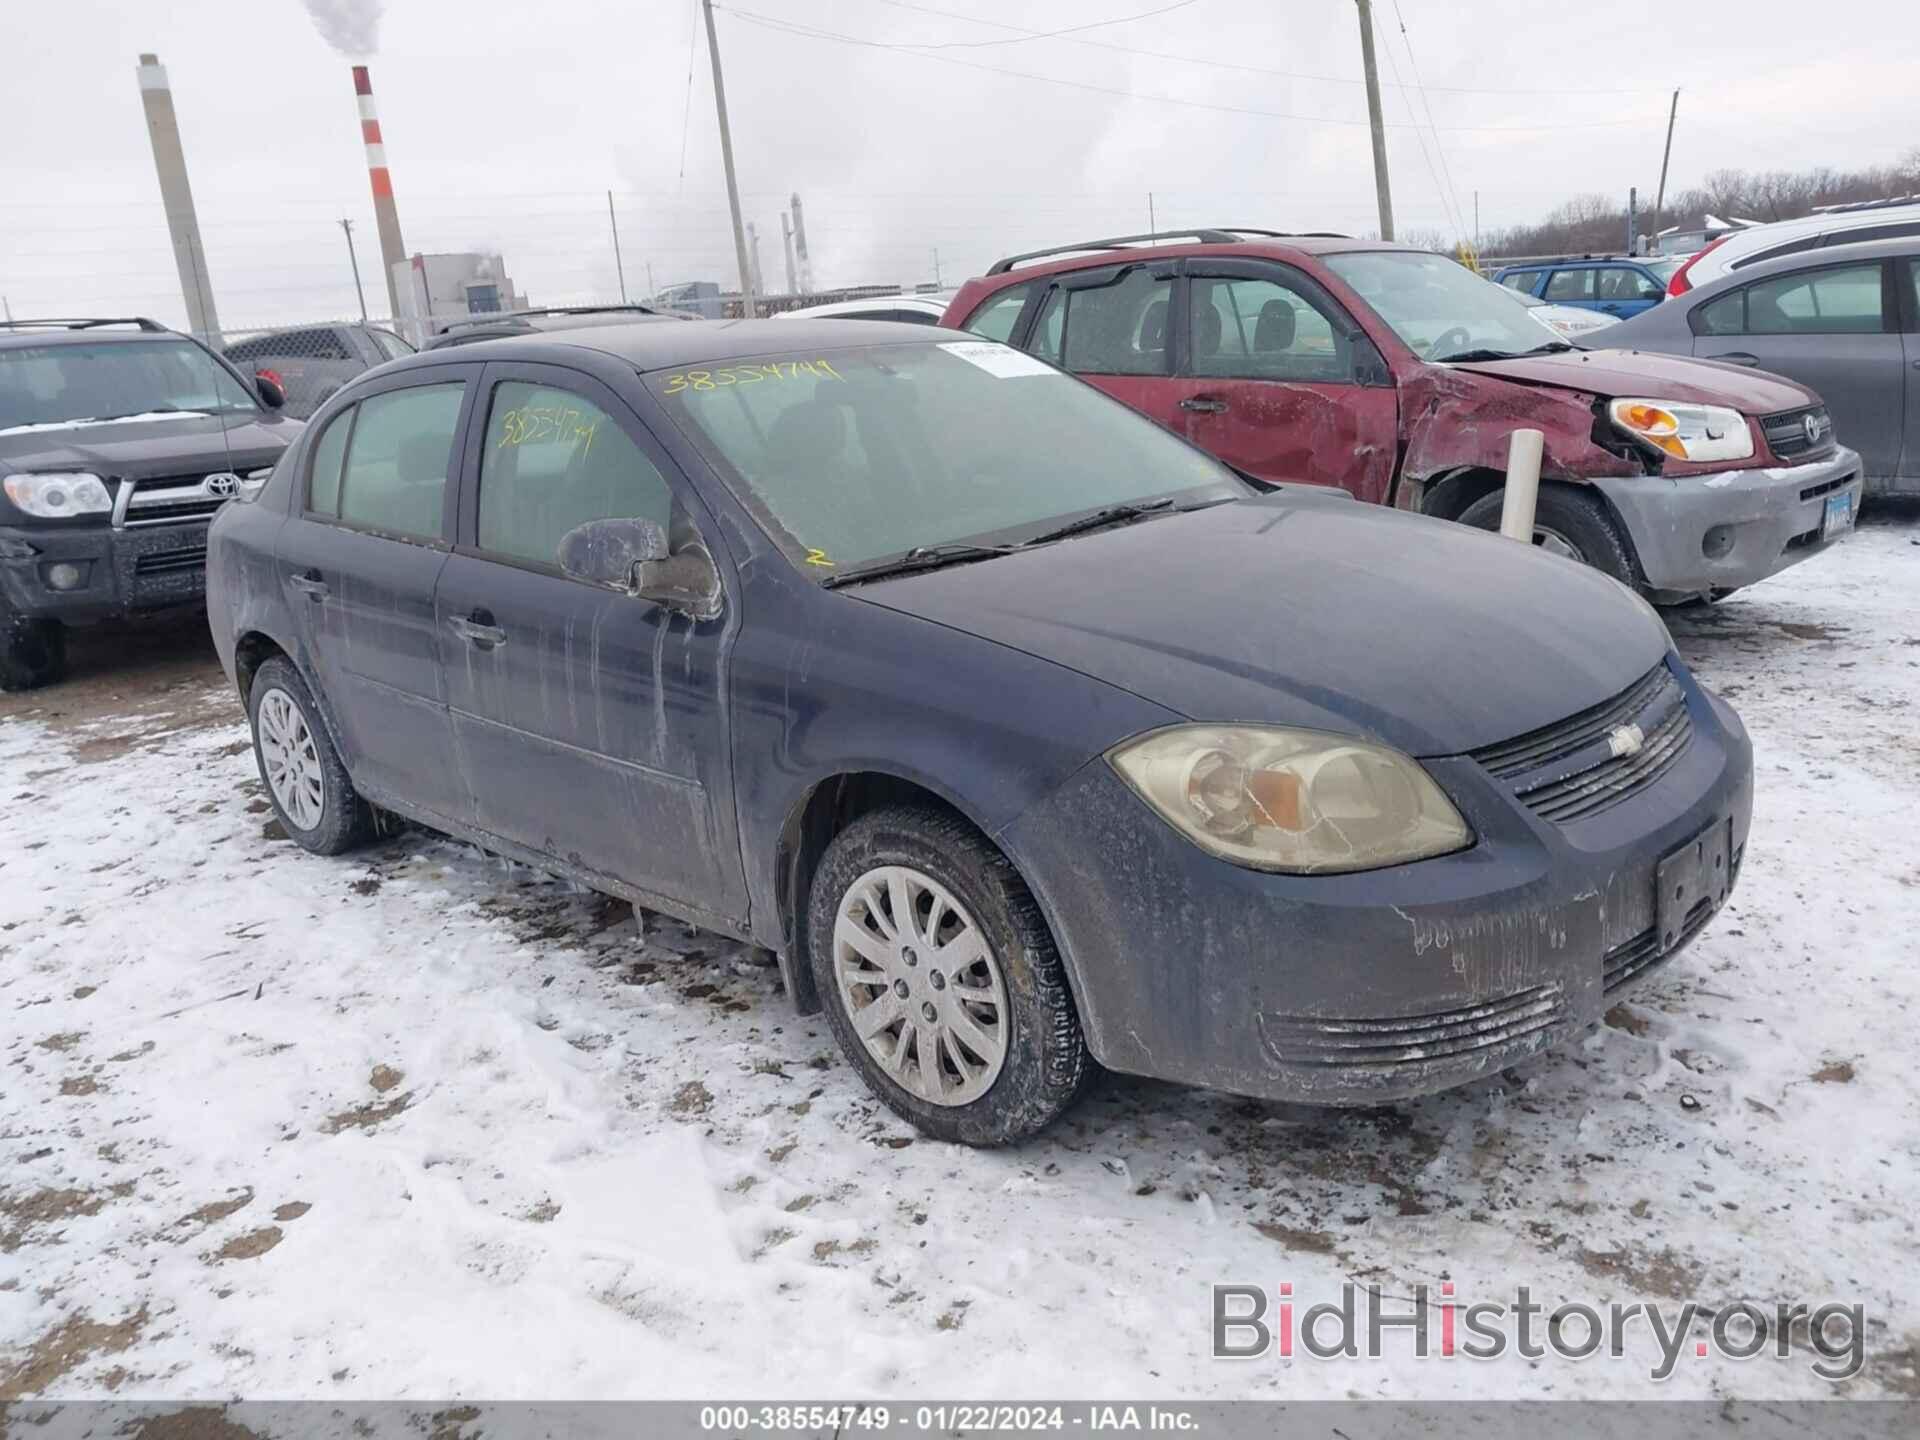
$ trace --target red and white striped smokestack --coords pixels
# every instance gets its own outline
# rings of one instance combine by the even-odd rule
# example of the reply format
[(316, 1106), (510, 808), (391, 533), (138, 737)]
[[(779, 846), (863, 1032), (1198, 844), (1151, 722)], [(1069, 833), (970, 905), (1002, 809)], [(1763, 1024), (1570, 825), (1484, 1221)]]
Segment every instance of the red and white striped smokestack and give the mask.
[(352, 70), (368, 164), (377, 227), (392, 317), (401, 317), (399, 282), (396, 278), (396, 266), (405, 263), (406, 258), (380, 126), (372, 93), (368, 66), (355, 65)]

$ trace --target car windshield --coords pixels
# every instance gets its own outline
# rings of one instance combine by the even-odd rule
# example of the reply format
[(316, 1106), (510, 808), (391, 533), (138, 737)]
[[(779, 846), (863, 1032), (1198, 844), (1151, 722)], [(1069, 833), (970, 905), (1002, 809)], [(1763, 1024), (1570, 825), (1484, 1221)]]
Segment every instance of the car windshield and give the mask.
[(256, 410), (256, 402), (232, 374), (194, 343), (179, 338), (134, 341), (48, 344), (0, 350), (0, 430), (40, 425), (67, 425), (118, 418), (184, 412), (203, 414)]
[(1355, 290), (1404, 343), (1428, 361), (1519, 355), (1566, 343), (1530, 314), (1512, 293), (1489, 283), (1452, 259), (1433, 253), (1413, 251), (1362, 251), (1326, 256), (1326, 265)]
[(1104, 394), (1018, 351), (984, 340), (835, 349), (705, 365), (648, 376), (655, 393), (794, 561), (822, 578), (925, 547), (958, 544), (1018, 544), (1110, 507), (1164, 500), (1152, 513), (1255, 494), (1236, 474)]

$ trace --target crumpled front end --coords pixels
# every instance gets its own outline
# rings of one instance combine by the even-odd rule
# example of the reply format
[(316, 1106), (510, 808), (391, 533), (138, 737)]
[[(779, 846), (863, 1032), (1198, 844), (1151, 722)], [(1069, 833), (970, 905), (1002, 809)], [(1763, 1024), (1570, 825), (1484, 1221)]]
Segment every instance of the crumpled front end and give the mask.
[(1448, 1088), (1500, 1070), (1588, 1027), (1630, 986), (1680, 953), (1726, 900), (1738, 868), (1751, 816), (1751, 750), (1739, 720), (1670, 658), (1617, 697), (1540, 730), (1471, 754), (1423, 762), (1475, 831), (1475, 844), (1456, 854), (1354, 875), (1298, 876), (1253, 872), (1207, 856), (1153, 812), (1099, 759), (1000, 835), (1037, 893), (1066, 957), (1089, 1042), (1108, 1068), (1265, 1098), (1339, 1104), (1371, 1103)]

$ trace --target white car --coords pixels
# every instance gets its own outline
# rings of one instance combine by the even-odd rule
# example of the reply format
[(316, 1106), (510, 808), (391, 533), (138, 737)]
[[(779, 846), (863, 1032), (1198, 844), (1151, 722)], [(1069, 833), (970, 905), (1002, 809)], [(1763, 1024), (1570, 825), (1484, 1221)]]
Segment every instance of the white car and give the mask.
[(774, 318), (825, 318), (870, 319), (937, 325), (944, 314), (953, 292), (881, 295), (809, 306), (782, 312)]
[(1574, 343), (1594, 333), (1618, 323), (1615, 316), (1575, 306), (1555, 304), (1527, 295), (1515, 294), (1514, 298), (1527, 307), (1533, 318), (1545, 324), (1561, 338)]
[(1677, 270), (1669, 282), (1669, 295), (1677, 295), (1758, 262), (1817, 248), (1875, 240), (1920, 236), (1920, 197), (1909, 196), (1893, 202), (1865, 202), (1858, 205), (1834, 207), (1804, 217), (1739, 229), (1714, 241)]

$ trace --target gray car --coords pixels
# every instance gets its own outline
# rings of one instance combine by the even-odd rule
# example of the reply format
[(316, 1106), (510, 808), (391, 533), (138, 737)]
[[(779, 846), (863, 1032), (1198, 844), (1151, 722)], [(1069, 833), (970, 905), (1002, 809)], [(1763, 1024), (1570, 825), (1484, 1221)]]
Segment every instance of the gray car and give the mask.
[(366, 324), (340, 323), (287, 329), (255, 335), (225, 346), (222, 353), (249, 375), (265, 374), (278, 381), (287, 397), (286, 414), (305, 419), (355, 376), (379, 364), (414, 353), (414, 346), (389, 330)]
[(1583, 340), (1589, 345), (1696, 356), (1776, 372), (1816, 390), (1827, 403), (1838, 439), (1861, 455), (1867, 494), (1920, 494), (1920, 235), (1808, 251), (1751, 265)]

